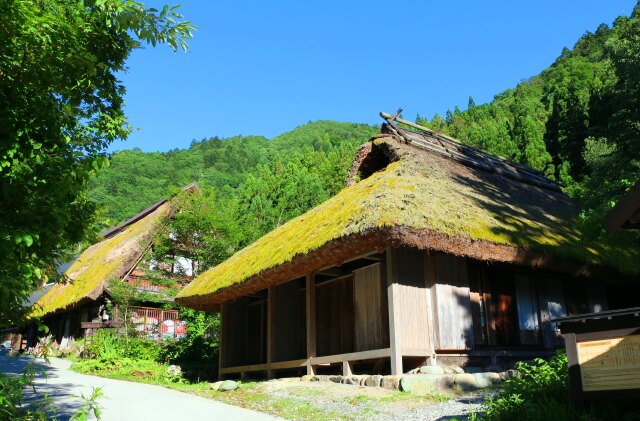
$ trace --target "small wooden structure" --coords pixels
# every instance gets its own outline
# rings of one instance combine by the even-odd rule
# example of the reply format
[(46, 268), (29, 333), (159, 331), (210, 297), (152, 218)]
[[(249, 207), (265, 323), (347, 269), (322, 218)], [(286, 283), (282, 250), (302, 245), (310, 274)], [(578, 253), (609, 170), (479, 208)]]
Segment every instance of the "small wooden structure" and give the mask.
[(579, 209), (549, 180), (533, 170), (465, 146), (451, 138), (420, 127), (420, 133), (401, 128), (397, 116), (382, 115), (387, 120), (380, 133), (360, 147), (349, 172), (348, 187), (319, 206), (277, 228), (217, 266), (199, 276), (175, 297), (180, 304), (197, 309), (221, 312), (220, 376), (287, 375), (295, 373), (401, 373), (423, 364), (486, 365), (551, 354), (563, 342), (551, 318), (609, 309), (609, 298), (620, 294), (606, 280), (613, 277), (622, 281), (634, 277), (619, 273), (617, 266), (640, 272), (640, 255), (627, 250), (621, 254), (614, 244), (583, 245), (575, 221)]
[(632, 308), (553, 319), (563, 334), (568, 357), (569, 375), (569, 386), (571, 399), (578, 408), (582, 408), (585, 401), (597, 399), (636, 398), (640, 397), (640, 307)]

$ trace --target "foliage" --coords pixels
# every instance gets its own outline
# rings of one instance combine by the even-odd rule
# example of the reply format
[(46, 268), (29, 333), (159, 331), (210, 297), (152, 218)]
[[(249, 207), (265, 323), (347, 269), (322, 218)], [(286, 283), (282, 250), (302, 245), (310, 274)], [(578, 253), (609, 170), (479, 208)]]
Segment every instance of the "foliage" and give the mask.
[(180, 338), (174, 341), (169, 340), (162, 343), (162, 360), (165, 361), (182, 365), (193, 366), (198, 365), (211, 366), (217, 364), (219, 346), (220, 318), (218, 313), (209, 313), (198, 311), (192, 309), (180, 307), (180, 319), (187, 323), (187, 333), (184, 338)]
[[(576, 417), (569, 403), (567, 358), (565, 354), (558, 354), (548, 362), (542, 359), (536, 359), (534, 364), (519, 362), (516, 368), (522, 374), (506, 380), (503, 384), (503, 391), (487, 400), (485, 418), (489, 420), (510, 420), (515, 418), (530, 419), (549, 419), (568, 420)], [(552, 418), (545, 418), (551, 414)]]
[[(351, 163), (356, 147), (375, 133), (376, 128), (368, 125), (327, 121), (317, 121), (302, 126), (269, 140), (263, 137), (251, 136), (223, 139), (216, 137), (193, 142), (187, 150), (174, 150), (163, 153), (145, 153), (137, 149), (119, 152), (111, 156), (111, 166), (100, 173), (91, 183), (90, 197), (105, 209), (105, 218), (101, 221), (103, 227), (110, 226), (134, 214), (144, 207), (179, 190), (183, 186), (196, 180), (203, 189), (209, 212), (216, 218), (236, 222), (246, 209), (238, 208), (238, 198), (246, 183), (249, 176), (254, 176), (253, 183), (265, 184), (280, 167), (290, 162), (306, 167), (305, 171), (316, 177), (324, 191), (323, 195), (333, 195), (343, 187), (347, 168)], [(253, 210), (258, 211), (257, 203), (275, 202), (270, 198), (284, 195), (271, 189), (262, 193), (262, 198), (256, 198)], [(240, 245), (247, 244), (248, 240), (241, 238)], [(289, 181), (298, 182), (296, 177), (289, 177)], [(276, 221), (280, 212), (274, 212)], [(241, 235), (244, 227), (239, 228)]]
[(204, 268), (210, 267), (225, 260), (236, 250), (240, 242), (240, 231), (237, 220), (231, 217), (230, 212), (216, 200), (215, 191), (208, 189), (201, 195), (185, 193), (180, 195), (176, 198), (176, 207), (178, 211), (173, 217), (166, 229), (156, 235), (153, 248), (153, 260), (170, 265), (177, 256), (187, 257), (197, 262), (196, 275)]
[(105, 364), (112, 364), (124, 358), (148, 361), (157, 361), (160, 356), (160, 345), (156, 342), (152, 340), (143, 338), (130, 338), (126, 339), (122, 337), (113, 329), (99, 329), (91, 338), (85, 348), (87, 356)]
[(520, 83), (514, 88), (497, 94), (491, 103), (477, 106), (471, 99), (467, 110), (448, 112), (446, 121), (436, 114), (430, 121), (418, 115), (417, 121), (458, 138), (467, 143), (530, 166), (563, 183), (565, 192), (582, 203), (584, 221), (592, 228), (587, 230), (592, 238), (602, 235), (601, 221), (603, 215), (640, 177), (640, 81), (640, 2), (629, 15), (619, 17), (611, 27), (601, 24), (595, 32), (587, 32), (576, 44), (572, 50), (566, 48), (553, 64), (541, 73)]
[(44, 278), (55, 277), (56, 262), (69, 260), (66, 252), (89, 235), (88, 230), (96, 208), (85, 194), (89, 179), (99, 170), (107, 166), (106, 147), (116, 139), (125, 139), (130, 130), (123, 111), (124, 88), (116, 73), (123, 71), (129, 54), (144, 43), (167, 43), (175, 50), (179, 43), (184, 49), (194, 27), (178, 14), (175, 7), (159, 11), (132, 0), (90, 0), (73, 2), (57, 0), (5, 0), (0, 5), (0, 76), (0, 202), (0, 254), (4, 263), (0, 271), (0, 320), (15, 321), (24, 298)]
[(568, 384), (568, 370), (566, 353), (561, 352), (549, 360), (537, 359), (532, 363), (519, 362), (516, 367), (520, 374), (505, 381), (501, 392), (494, 396), (487, 398), (483, 409), (484, 413), (473, 417), (477, 419), (496, 421), (520, 419), (545, 421), (550, 420), (586, 420), (619, 419), (638, 420), (638, 402), (622, 402), (615, 403), (608, 401), (593, 405), (585, 412), (579, 412), (575, 410), (569, 399)]

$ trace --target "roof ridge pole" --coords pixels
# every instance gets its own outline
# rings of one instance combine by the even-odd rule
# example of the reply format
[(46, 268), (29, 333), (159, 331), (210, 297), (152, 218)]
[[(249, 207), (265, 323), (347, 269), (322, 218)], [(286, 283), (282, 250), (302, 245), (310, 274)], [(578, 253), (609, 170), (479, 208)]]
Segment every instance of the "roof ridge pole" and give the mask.
[(387, 243), (385, 255), (386, 261), (386, 267), (388, 299), (389, 332), (390, 342), (390, 362), (392, 375), (403, 375), (402, 349), (400, 325), (396, 316), (399, 309), (398, 296), (398, 285), (396, 282), (396, 272), (393, 249), (391, 243)]

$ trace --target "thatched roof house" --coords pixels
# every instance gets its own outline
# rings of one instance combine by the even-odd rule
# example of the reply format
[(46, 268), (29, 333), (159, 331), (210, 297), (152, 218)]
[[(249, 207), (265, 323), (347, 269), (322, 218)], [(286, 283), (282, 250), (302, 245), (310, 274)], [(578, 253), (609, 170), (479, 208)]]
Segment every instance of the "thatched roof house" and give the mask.
[[(61, 320), (73, 319), (74, 325), (90, 320), (96, 315), (100, 300), (107, 292), (109, 280), (124, 279), (134, 271), (147, 251), (151, 248), (153, 238), (164, 228), (177, 207), (171, 199), (163, 199), (140, 212), (131, 218), (101, 234), (103, 240), (87, 248), (64, 272), (69, 282), (51, 285), (33, 306), (30, 317), (51, 320), (54, 316)], [(199, 192), (199, 186), (193, 183), (186, 186), (181, 190), (189, 192)], [(73, 335), (78, 333), (77, 326), (65, 329)], [(68, 315), (73, 313), (74, 317)]]
[[(234, 354), (221, 364), (222, 373), (293, 367), (299, 360), (288, 365), (275, 357), (282, 341), (268, 342), (271, 335), (278, 335), (278, 315), (262, 343), (235, 337), (233, 332), (256, 329), (260, 321), (253, 328), (240, 301), (265, 299), (265, 320), (270, 321), (271, 290), (295, 282), (307, 293), (306, 309), (287, 316), (306, 318), (307, 345), (342, 341), (344, 346), (326, 352), (348, 353), (376, 349), (392, 359), (392, 371), (397, 372), (402, 357), (435, 357), (435, 353), (447, 349), (474, 350), (473, 329), (476, 334), (475, 343), (496, 344), (495, 320), (477, 321), (478, 326), (471, 326), (471, 319), (488, 316), (486, 306), (498, 305), (487, 302), (482, 310), (477, 297), (490, 300), (490, 294), (469, 287), (481, 281), (472, 279), (472, 272), (517, 265), (529, 276), (533, 268), (556, 273), (555, 277), (596, 278), (598, 271), (609, 270), (615, 273), (637, 274), (640, 268), (639, 252), (600, 243), (585, 243), (578, 227), (576, 206), (557, 186), (533, 170), (467, 147), (448, 137), (426, 130), (413, 132), (389, 123), (383, 126), (380, 134), (361, 146), (349, 174), (348, 187), (317, 207), (277, 228), (219, 265), (202, 274), (179, 293), (176, 299), (180, 304), (199, 309), (216, 310), (227, 305), (229, 337), (222, 336), (234, 349), (223, 350), (224, 355)], [(387, 278), (373, 300), (385, 307), (372, 316), (385, 318), (388, 311), (390, 322), (383, 321), (381, 333), (373, 340), (375, 347), (360, 345), (371, 335), (358, 319), (358, 276), (370, 277), (359, 272), (373, 264), (378, 265), (373, 276), (376, 281)], [(329, 281), (347, 279), (347, 306), (356, 306), (340, 316), (350, 327), (342, 327), (340, 338), (333, 336), (336, 326), (320, 326), (325, 323), (307, 312), (326, 305), (316, 293)], [(394, 284), (433, 294), (431, 298), (409, 298), (412, 315), (394, 314), (391, 295), (388, 306), (382, 301)], [(413, 326), (404, 330), (425, 328), (432, 331), (421, 340), (409, 339), (414, 355), (397, 350), (399, 338), (394, 342), (394, 331), (402, 322)], [(444, 338), (447, 322), (461, 316), (468, 318), (463, 341)], [(439, 288), (452, 285), (463, 290), (459, 303), (447, 308), (448, 315), (440, 314), (452, 298)], [(307, 349), (313, 355), (289, 350), (283, 354), (304, 358), (309, 369), (316, 363), (330, 359), (318, 358), (314, 349)], [(251, 354), (248, 348), (266, 347), (265, 355)], [(522, 303), (532, 301), (529, 291), (519, 298)], [(540, 309), (529, 309), (535, 314), (537, 330), (539, 326)], [(343, 299), (345, 294), (336, 291), (329, 300)], [(470, 309), (478, 304), (481, 315)], [(353, 359), (361, 360), (373, 354), (365, 354)], [(403, 276), (408, 276), (413, 281), (404, 283)], [(505, 281), (505, 291), (514, 289)], [(324, 327), (329, 336), (321, 338)]]

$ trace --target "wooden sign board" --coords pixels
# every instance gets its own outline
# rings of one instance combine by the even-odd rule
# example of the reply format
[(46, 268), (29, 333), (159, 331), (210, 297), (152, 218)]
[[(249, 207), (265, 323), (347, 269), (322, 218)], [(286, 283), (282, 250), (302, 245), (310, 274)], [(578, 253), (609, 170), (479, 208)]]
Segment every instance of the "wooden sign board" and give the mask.
[(640, 389), (640, 335), (631, 335), (622, 337), (583, 341), (577, 343), (577, 351), (582, 383), (582, 390), (586, 392), (635, 389)]

